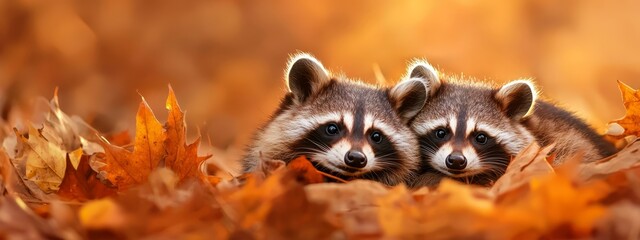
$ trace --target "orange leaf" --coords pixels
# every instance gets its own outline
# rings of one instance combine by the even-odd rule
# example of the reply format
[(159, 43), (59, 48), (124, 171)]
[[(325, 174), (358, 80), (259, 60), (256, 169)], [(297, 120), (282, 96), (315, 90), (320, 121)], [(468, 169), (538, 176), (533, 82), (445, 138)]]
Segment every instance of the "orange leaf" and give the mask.
[(619, 81), (618, 82), (619, 86), (623, 97), (624, 105), (626, 109), (626, 114), (624, 118), (611, 122), (610, 125), (608, 134), (613, 135), (617, 137), (622, 137), (632, 135), (640, 136), (640, 91), (636, 90), (625, 84)]
[(316, 170), (308, 159), (304, 156), (300, 156), (292, 161), (286, 166), (297, 173), (298, 173), (301, 178), (302, 182), (309, 184), (316, 183), (320, 183), (324, 182), (323, 175)]
[(165, 159), (165, 166), (173, 170), (180, 180), (184, 179), (191, 176), (195, 176), (204, 181), (205, 175), (198, 169), (204, 161), (211, 156), (198, 157), (198, 149), (200, 142), (200, 138), (189, 145), (186, 144), (186, 132), (185, 115), (178, 104), (175, 93), (169, 84), (169, 94), (166, 103), (166, 107), (169, 112), (166, 128), (167, 137), (164, 143), (167, 152), (167, 156)]
[(57, 193), (62, 199), (83, 201), (111, 196), (116, 194), (116, 189), (108, 186), (101, 182), (97, 177), (97, 173), (92, 170), (89, 165), (89, 155), (83, 155), (80, 159), (77, 169), (73, 167), (68, 156), (67, 159), (67, 168), (59, 190)]
[(151, 171), (156, 168), (165, 155), (164, 142), (166, 135), (163, 127), (156, 118), (146, 102), (143, 97), (136, 117), (136, 132), (135, 143), (133, 153), (127, 150), (104, 141), (101, 144), (105, 150), (103, 158), (96, 159), (105, 165), (96, 170), (120, 189), (123, 189), (145, 182)]

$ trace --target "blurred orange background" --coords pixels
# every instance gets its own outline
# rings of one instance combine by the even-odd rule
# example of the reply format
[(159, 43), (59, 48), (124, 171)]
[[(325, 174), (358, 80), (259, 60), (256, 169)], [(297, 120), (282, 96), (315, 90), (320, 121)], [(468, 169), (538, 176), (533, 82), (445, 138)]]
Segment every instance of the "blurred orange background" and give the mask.
[(638, 20), (640, 1), (625, 0), (613, 2), (600, 0), (536, 1), (476, 1), (470, 0), (430, 1), (234, 1), (106, 0), (84, 1), (0, 0), (0, 84), (2, 117), (12, 124), (12, 113), (27, 108), (37, 96), (51, 97), (57, 85), (62, 108), (68, 114), (80, 116), (105, 133), (133, 129), (139, 94), (144, 95), (160, 120), (165, 118), (164, 104), (168, 82), (172, 85), (187, 116), (191, 134), (195, 135), (197, 125), (211, 138), (215, 159), (238, 160), (251, 133), (267, 119), (284, 93), (283, 72), (289, 54), (301, 51), (312, 53), (329, 69), (366, 82), (376, 83), (376, 69), (393, 85), (404, 72), (407, 62), (415, 57), (425, 58), (442, 71), (500, 83), (519, 78), (535, 78), (544, 96), (573, 111), (602, 131), (607, 121), (624, 116), (624, 110), (616, 82), (620, 80), (636, 88), (640, 87), (640, 24)]

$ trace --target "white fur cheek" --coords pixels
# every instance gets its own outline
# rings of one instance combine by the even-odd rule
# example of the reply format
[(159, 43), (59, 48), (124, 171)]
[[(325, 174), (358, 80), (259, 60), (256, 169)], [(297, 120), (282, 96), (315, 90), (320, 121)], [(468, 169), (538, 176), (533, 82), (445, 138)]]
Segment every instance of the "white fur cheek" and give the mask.
[(470, 146), (468, 146), (463, 148), (462, 152), (466, 159), (467, 163), (465, 170), (466, 171), (471, 171), (482, 170), (482, 165), (480, 161), (479, 157), (474, 148)]
[(367, 160), (367, 164), (366, 165), (363, 169), (363, 171), (370, 171), (375, 169), (379, 169), (385, 166), (376, 166), (377, 164), (377, 159), (375, 158), (375, 154), (373, 151), (373, 150), (369, 144), (365, 144), (362, 149), (362, 150), (365, 155)]
[(438, 149), (438, 150), (434, 155), (431, 160), (431, 162), (432, 166), (444, 173), (446, 174), (450, 174), (447, 170), (446, 163), (445, 163), (447, 158), (451, 153), (453, 150), (450, 144), (448, 143)]
[(337, 143), (333, 145), (326, 155), (327, 155), (327, 159), (326, 159), (331, 165), (336, 166), (340, 166), (345, 165), (344, 161), (344, 157), (349, 150), (350, 150), (352, 146), (349, 142), (345, 140), (342, 140)]

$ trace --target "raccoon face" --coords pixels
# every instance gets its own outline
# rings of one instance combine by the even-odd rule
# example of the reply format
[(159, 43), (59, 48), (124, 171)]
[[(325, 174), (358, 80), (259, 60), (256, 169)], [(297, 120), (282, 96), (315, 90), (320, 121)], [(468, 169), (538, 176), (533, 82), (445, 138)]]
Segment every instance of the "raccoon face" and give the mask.
[[(364, 108), (361, 116), (350, 112), (337, 112), (323, 116), (318, 116), (316, 127), (290, 146), (294, 154), (306, 155), (318, 169), (344, 179), (361, 178), (381, 180), (385, 179), (391, 182), (401, 180), (411, 168), (416, 168), (416, 161), (409, 158), (408, 154), (415, 153), (417, 157), (417, 151), (406, 151), (410, 146), (404, 144), (409, 142), (401, 137), (403, 133), (398, 133), (397, 128), (394, 123), (388, 123), (383, 119), (372, 114), (367, 114)], [(391, 179), (399, 179), (391, 181)]]
[(505, 171), (512, 157), (534, 140), (530, 132), (519, 123), (531, 110), (535, 101), (535, 92), (528, 81), (515, 81), (498, 89), (466, 83), (446, 82), (440, 80), (438, 74), (426, 62), (411, 67), (409, 73), (411, 77), (420, 76), (428, 87), (428, 97), (426, 105), (410, 125), (419, 138), (423, 163), (421, 167), (420, 174), (436, 172), (443, 176), (469, 183), (484, 185), (488, 185), (499, 178)]
[(275, 116), (258, 135), (258, 145), (254, 149), (265, 157), (289, 161), (301, 155), (306, 155), (317, 169), (343, 179), (361, 178), (375, 180), (391, 185), (402, 182), (418, 165), (418, 142), (406, 124), (420, 111), (426, 100), (426, 89), (422, 81), (416, 80), (405, 81), (391, 89), (382, 89), (344, 79), (332, 78), (319, 62), (308, 55), (299, 55), (291, 61), (286, 77), (289, 91)]

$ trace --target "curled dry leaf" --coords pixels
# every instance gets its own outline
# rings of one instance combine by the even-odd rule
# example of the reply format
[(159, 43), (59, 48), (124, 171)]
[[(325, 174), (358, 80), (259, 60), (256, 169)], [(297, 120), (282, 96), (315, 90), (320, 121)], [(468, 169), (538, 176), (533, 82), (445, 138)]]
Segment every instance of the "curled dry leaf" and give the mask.
[(23, 179), (19, 174), (17, 170), (11, 162), (8, 155), (4, 149), (0, 149), (0, 175), (3, 181), (3, 189), (2, 195), (7, 195), (19, 198), (30, 203), (44, 203), (45, 201), (50, 200), (50, 197), (46, 194), (34, 183)]
[(26, 171), (25, 176), (28, 180), (35, 182), (44, 192), (53, 192), (58, 190), (63, 178), (66, 166), (66, 161), (65, 161), (67, 153), (56, 144), (50, 142), (42, 136), (38, 130), (33, 127), (29, 127), (28, 139), (20, 134), (19, 141), (25, 146), (21, 157), (17, 158), (24, 158), (20, 164), (24, 161)]
[(623, 170), (635, 167), (640, 167), (640, 140), (636, 140), (616, 154), (614, 155), (597, 161), (579, 164), (577, 172), (579, 180), (584, 181), (594, 178), (602, 177)]
[(512, 160), (503, 176), (492, 186), (491, 190), (495, 195), (499, 195), (528, 183), (533, 177), (551, 174), (555, 172), (547, 160), (548, 155), (554, 146), (551, 145), (541, 149), (536, 143), (533, 143), (523, 150)]
[(69, 116), (61, 110), (58, 98), (58, 90), (56, 87), (53, 98), (49, 101), (41, 98), (38, 103), (45, 105), (43, 114), (41, 134), (51, 142), (58, 145), (65, 151), (70, 152), (82, 148), (86, 149), (90, 153), (99, 149), (101, 152), (101, 147), (96, 143), (99, 140), (96, 136), (97, 131), (79, 117), (75, 116)]

